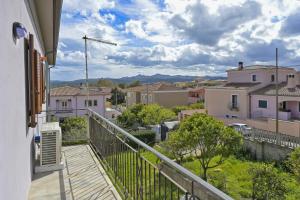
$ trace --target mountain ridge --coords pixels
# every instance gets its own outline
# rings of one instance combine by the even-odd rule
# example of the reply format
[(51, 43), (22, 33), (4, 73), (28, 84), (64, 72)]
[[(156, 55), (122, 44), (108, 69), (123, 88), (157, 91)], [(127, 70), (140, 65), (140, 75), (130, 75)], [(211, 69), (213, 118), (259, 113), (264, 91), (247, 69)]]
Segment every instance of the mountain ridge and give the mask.
[[(175, 75), (155, 74), (150, 76), (138, 74), (139, 75), (133, 76), (129, 76), (118, 78), (95, 78), (89, 79), (89, 84), (93, 84), (100, 80), (109, 80), (116, 83), (123, 83), (128, 84), (134, 81), (140, 81), (141, 83), (145, 83), (166, 82), (172, 83), (179, 82), (188, 82), (192, 81), (196, 79), (211, 80), (225, 80), (226, 78), (227, 77), (219, 76), (195, 76)], [(85, 79), (79, 79), (71, 81), (52, 80), (51, 82), (52, 86), (73, 85), (80, 85), (80, 83), (85, 83)]]

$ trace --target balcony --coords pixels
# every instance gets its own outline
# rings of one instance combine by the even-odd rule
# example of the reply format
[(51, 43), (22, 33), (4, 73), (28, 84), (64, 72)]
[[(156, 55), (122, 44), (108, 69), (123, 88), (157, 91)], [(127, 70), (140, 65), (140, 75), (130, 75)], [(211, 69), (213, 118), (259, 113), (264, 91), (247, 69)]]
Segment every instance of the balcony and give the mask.
[[(151, 147), (137, 139), (127, 132), (93, 111), (88, 109), (89, 137), (89, 145), (84, 145), (64, 147), (63, 152), (66, 166), (64, 170), (42, 175), (35, 177), (32, 186), (29, 199), (57, 199), (144, 199), (177, 199), (210, 200), (233, 199), (218, 189), (217, 189), (186, 169), (168, 158)], [(156, 161), (152, 162), (143, 156), (145, 152), (152, 154)]]
[(55, 110), (55, 113), (72, 113), (73, 111), (73, 109), (71, 108), (59, 108)]
[(228, 109), (231, 111), (237, 111), (238, 113), (239, 109), (239, 105), (236, 103), (229, 103), (228, 105)]

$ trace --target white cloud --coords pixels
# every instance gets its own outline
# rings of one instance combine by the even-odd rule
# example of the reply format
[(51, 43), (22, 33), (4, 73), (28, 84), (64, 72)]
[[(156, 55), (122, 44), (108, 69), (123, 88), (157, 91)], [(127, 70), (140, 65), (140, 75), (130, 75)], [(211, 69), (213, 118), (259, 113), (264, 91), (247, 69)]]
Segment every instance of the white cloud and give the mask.
[(148, 36), (145, 32), (143, 28), (143, 25), (141, 21), (134, 20), (130, 20), (125, 23), (125, 28), (127, 33), (131, 33), (137, 37), (140, 38), (144, 38), (144, 39)]
[[(82, 36), (86, 34), (91, 37), (100, 38), (118, 43), (118, 47), (114, 47), (93, 42), (88, 42), (89, 65), (92, 77), (119, 77), (138, 74), (153, 74), (157, 73), (202, 75), (207, 74), (224, 74), (224, 70), (231, 67), (241, 60), (251, 64), (261, 60), (263, 62), (273, 62), (273, 53), (268, 53), (276, 47), (280, 47), (283, 58), (280, 59), (286, 62), (300, 62), (300, 35), (295, 28), (288, 31), (293, 31), (293, 35), (283, 36), (283, 32), (288, 32), (287, 27), (294, 27), (287, 24), (293, 21), (290, 16), (299, 14), (300, 1), (292, 0), (266, 0), (262, 1), (228, 0), (217, 1), (213, 0), (165, 0), (162, 7), (155, 0), (141, 0), (129, 2), (106, 0), (64, 0), (59, 48), (57, 53), (58, 67), (54, 72), (59, 79), (66, 73), (69, 78), (84, 77), (82, 69), (84, 65), (84, 48)], [(120, 23), (118, 12), (126, 16), (130, 19)], [(104, 14), (100, 14), (100, 10), (105, 10)], [(75, 72), (77, 75), (68, 75)]]

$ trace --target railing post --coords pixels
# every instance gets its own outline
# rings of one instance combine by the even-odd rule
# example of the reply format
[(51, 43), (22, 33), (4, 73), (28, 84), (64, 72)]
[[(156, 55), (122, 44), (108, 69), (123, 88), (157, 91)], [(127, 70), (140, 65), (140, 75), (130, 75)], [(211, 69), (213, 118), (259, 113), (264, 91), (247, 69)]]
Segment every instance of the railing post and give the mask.
[(90, 142), (90, 138), (91, 124), (91, 118), (90, 120), (91, 115), (90, 117), (91, 114), (89, 110), (87, 110), (87, 131), (86, 135), (87, 133), (87, 138), (88, 142)]

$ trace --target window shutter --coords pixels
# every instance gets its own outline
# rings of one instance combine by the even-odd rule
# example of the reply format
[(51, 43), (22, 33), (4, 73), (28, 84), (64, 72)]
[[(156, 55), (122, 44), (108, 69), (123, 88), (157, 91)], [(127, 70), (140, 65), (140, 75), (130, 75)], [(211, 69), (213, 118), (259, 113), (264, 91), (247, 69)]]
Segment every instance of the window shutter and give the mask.
[(39, 55), (37, 51), (38, 50), (34, 50), (34, 57), (35, 73), (35, 77), (34, 75), (35, 83), (35, 102), (36, 114), (41, 113), (40, 102), (40, 74), (39, 59)]
[(29, 36), (29, 58), (30, 76), (30, 114), (30, 121), (29, 126), (33, 128), (36, 126), (36, 118), (35, 113), (36, 115), (35, 95), (35, 73), (36, 71), (35, 66), (35, 62), (34, 43), (34, 37), (31, 33)]
[(45, 77), (45, 71), (44, 64), (45, 63), (41, 62), (41, 85), (42, 87), (41, 90), (42, 88), (41, 95), (42, 93), (41, 97), (42, 99), (41, 100), (43, 105), (45, 102), (45, 79), (44, 75)]

